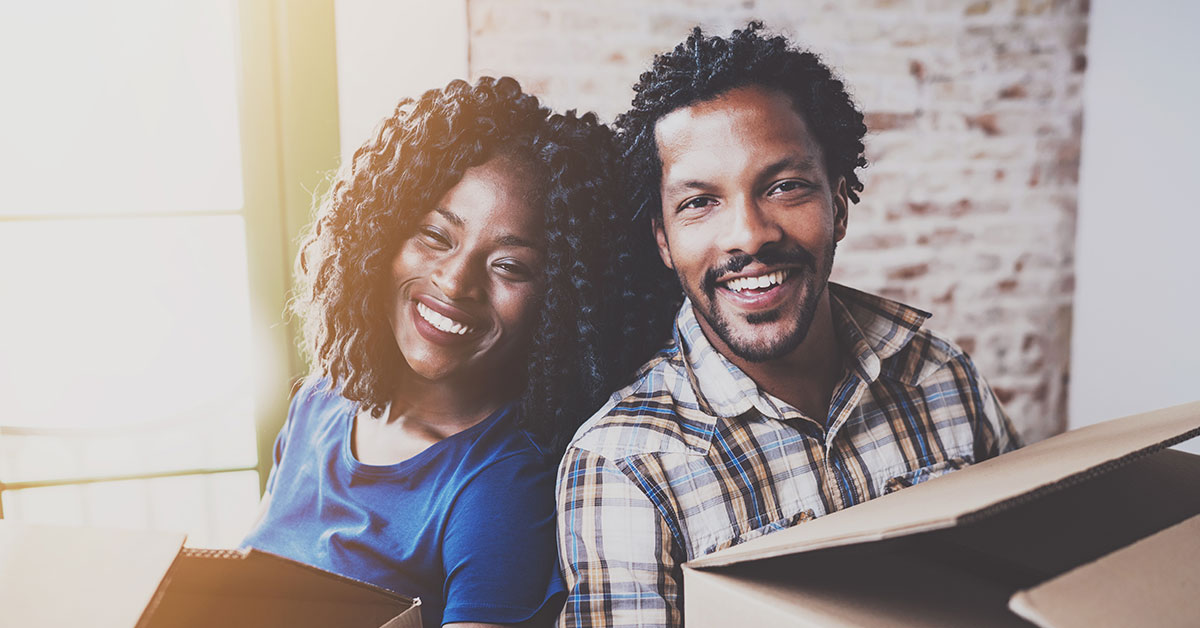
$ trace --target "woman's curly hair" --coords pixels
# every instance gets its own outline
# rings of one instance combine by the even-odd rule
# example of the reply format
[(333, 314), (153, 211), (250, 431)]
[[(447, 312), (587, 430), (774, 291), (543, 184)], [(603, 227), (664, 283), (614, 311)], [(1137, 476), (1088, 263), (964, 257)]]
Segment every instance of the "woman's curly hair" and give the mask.
[(299, 286), (293, 308), (304, 321), (305, 348), (311, 360), (313, 375), (326, 379), (338, 393), (379, 417), (409, 369), (395, 341), (388, 317), (392, 297), (390, 263), (402, 243), (413, 234), (418, 222), (459, 181), (465, 171), (503, 153), (521, 160), (540, 176), (535, 196), (544, 203), (546, 242), (545, 296), (529, 352), (526, 387), (520, 398), (519, 425), (553, 448), (561, 448), (580, 422), (603, 403), (604, 395), (629, 377), (648, 352), (645, 347), (618, 341), (626, 331), (642, 328), (628, 304), (633, 295), (622, 279), (629, 277), (628, 229), (619, 229), (617, 162), (613, 134), (590, 114), (552, 114), (533, 96), (523, 93), (515, 79), (483, 77), (473, 85), (458, 80), (415, 99), (405, 99), (356, 152), (326, 196), (297, 259)]
[(778, 90), (789, 96), (797, 112), (804, 118), (824, 153), (826, 169), (831, 178), (844, 177), (851, 202), (858, 202), (863, 186), (855, 170), (866, 165), (863, 138), (867, 130), (861, 113), (854, 104), (841, 80), (813, 53), (792, 48), (783, 36), (762, 36), (763, 23), (755, 20), (726, 38), (705, 35), (697, 26), (688, 38), (669, 52), (656, 56), (650, 70), (640, 76), (630, 110), (615, 119), (621, 151), (627, 161), (632, 190), (632, 206), (639, 219), (657, 217), (661, 209), (661, 165), (655, 140), (655, 126), (660, 119), (674, 110), (712, 99), (738, 87), (761, 86)]

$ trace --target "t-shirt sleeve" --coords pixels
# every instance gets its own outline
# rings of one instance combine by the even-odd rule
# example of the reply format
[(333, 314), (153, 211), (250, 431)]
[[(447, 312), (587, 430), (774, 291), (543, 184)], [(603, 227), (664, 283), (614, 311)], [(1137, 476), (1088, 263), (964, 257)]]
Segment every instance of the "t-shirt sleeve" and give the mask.
[(554, 500), (554, 479), (552, 470), (534, 456), (514, 455), (489, 465), (463, 487), (450, 512), (443, 542), (443, 562), (446, 570), (444, 623), (463, 622), (516, 623), (536, 617), (553, 617), (559, 610), (566, 593), (558, 572), (555, 543)]
[(276, 475), (288, 441), (288, 437), (296, 420), (296, 415), (304, 413), (312, 395), (313, 389), (313, 384), (306, 384), (295, 392), (289, 404), (288, 413), (284, 423), (274, 442), (272, 467), (265, 486), (265, 495), (270, 495), (273, 491), (276, 479)]

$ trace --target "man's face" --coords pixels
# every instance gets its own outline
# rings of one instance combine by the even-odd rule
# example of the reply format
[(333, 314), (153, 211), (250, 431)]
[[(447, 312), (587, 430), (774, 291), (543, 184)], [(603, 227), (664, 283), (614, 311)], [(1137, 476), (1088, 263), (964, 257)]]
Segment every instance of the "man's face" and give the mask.
[(674, 270), (697, 311), (702, 328), (718, 350), (754, 362), (778, 359), (790, 353), (804, 340), (828, 281), (836, 243), (845, 236), (848, 203), (845, 182), (828, 180), (821, 148), (786, 95), (765, 87), (745, 87), (667, 114), (656, 124), (656, 142), (662, 165), (662, 216), (653, 224), (662, 260)]

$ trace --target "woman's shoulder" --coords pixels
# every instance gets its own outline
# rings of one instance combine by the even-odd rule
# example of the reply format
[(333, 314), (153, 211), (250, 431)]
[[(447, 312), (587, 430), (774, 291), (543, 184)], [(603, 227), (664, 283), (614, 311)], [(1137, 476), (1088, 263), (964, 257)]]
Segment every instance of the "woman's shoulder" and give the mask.
[(543, 466), (553, 469), (557, 465), (557, 460), (552, 460), (548, 449), (541, 444), (531, 433), (521, 428), (517, 419), (519, 410), (515, 405), (504, 408), (484, 421), (482, 428), (472, 444), (472, 449), (482, 458), (481, 462), (496, 464), (506, 460), (508, 465), (519, 464), (528, 465), (532, 468)]
[(292, 388), (291, 402), (293, 406), (300, 405), (305, 407), (329, 405), (333, 404), (346, 405), (353, 403), (341, 396), (340, 391), (328, 378), (310, 375), (296, 382)]
[(453, 455), (460, 491), (486, 494), (498, 492), (508, 493), (520, 486), (529, 487), (547, 484), (552, 487), (557, 464), (528, 432), (519, 428), (514, 420), (516, 409), (509, 408), (485, 421), (466, 447)]
[(504, 517), (519, 521), (531, 517), (536, 519), (554, 511), (554, 487), (556, 466), (536, 448), (519, 446), (492, 449), (486, 456), (472, 456), (476, 463), (469, 468), (462, 468), (461, 481), (452, 500), (451, 513), (466, 514), (470, 519)]
[(289, 406), (288, 422), (294, 426), (298, 424), (318, 424), (354, 409), (358, 405), (342, 396), (327, 378), (307, 377), (296, 384)]

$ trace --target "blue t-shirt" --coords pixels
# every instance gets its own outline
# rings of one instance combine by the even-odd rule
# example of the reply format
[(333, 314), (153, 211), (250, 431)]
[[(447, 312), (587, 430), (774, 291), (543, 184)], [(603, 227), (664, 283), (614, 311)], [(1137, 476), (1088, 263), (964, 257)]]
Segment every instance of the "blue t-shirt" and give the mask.
[(381, 466), (363, 464), (354, 457), (350, 441), (358, 406), (317, 384), (307, 383), (292, 400), (287, 421), (276, 441), (274, 465), (266, 486), (270, 498), (266, 513), (242, 543), (420, 599), (425, 626), (454, 622), (516, 623), (531, 618), (543, 608), (556, 613), (566, 591), (557, 570), (554, 521), (554, 465), (527, 435), (512, 424), (510, 409), (501, 410), (476, 425), (443, 440), (401, 463)]

